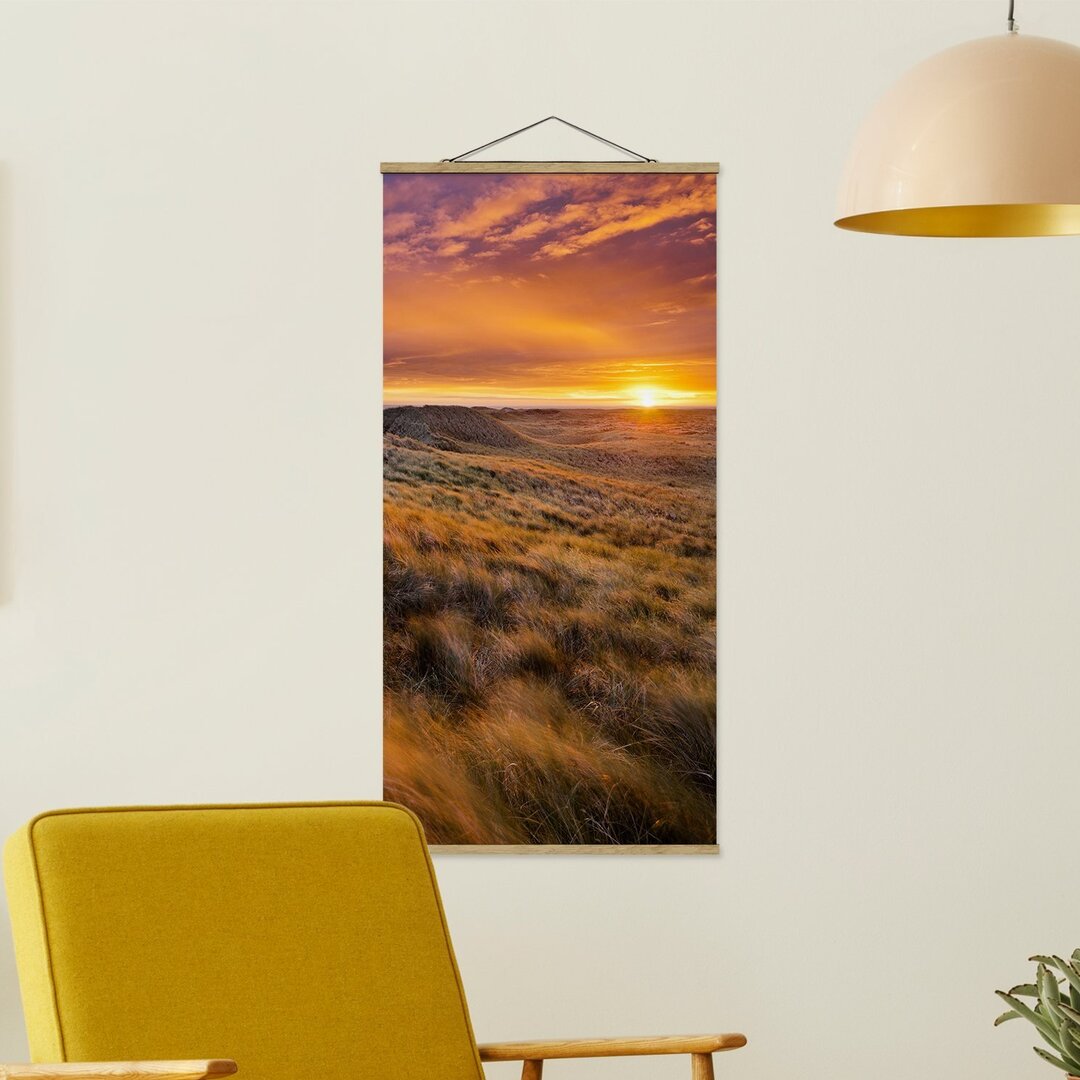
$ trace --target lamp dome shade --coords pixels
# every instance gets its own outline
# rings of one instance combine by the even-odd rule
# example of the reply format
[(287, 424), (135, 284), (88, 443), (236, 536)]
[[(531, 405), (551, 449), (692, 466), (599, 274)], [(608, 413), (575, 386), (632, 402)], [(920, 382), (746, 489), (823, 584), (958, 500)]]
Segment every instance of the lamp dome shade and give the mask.
[(840, 191), (837, 227), (864, 232), (922, 236), (1035, 236), (1080, 234), (1080, 49), (1056, 40), (1011, 33), (969, 42), (934, 55), (907, 73), (875, 106), (857, 136)]

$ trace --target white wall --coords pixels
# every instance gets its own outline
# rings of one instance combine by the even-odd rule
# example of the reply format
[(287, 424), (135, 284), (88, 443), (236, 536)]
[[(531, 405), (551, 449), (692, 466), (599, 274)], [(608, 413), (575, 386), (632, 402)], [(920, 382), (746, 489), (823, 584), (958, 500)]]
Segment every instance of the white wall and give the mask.
[[(745, 1029), (752, 1046), (721, 1061), (723, 1077), (842, 1080), (1049, 1075), (1019, 1028), (992, 1031), (993, 989), (1021, 978), (1028, 953), (1080, 945), (1080, 867), (1071, 817), (1080, 739), (1080, 321), (1080, 241), (924, 241), (844, 235), (830, 226), (834, 187), (857, 119), (900, 72), (938, 47), (1002, 29), (1005, 3), (574, 3), (0, 2), (0, 147), (5, 280), (0, 477), (13, 480), (0, 623), (0, 833), (45, 807), (123, 802), (370, 797), (379, 795), (380, 160), (440, 158), (553, 111), (664, 159), (721, 160), (721, 858), (442, 857), (440, 876), (479, 1037)], [(0, 1060), (25, 1056), (10, 944), (0, 934)], [(1024, 0), (1022, 27), (1080, 42), (1080, 2)], [(686, 1063), (551, 1065), (551, 1078), (681, 1078)]]

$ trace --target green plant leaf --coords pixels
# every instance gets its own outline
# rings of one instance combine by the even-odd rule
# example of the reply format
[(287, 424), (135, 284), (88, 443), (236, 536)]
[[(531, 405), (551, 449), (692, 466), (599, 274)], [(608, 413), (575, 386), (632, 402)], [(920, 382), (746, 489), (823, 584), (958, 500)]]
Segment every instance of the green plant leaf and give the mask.
[(1016, 997), (1003, 991), (995, 991), (996, 995), (1000, 998), (1014, 1011), (1033, 1024), (1056, 1045), (1057, 1039), (1057, 1027), (1045, 1017), (1030, 1008)]
[(1034, 1051), (1039, 1057), (1065, 1072), (1070, 1074), (1070, 1066), (1061, 1059), (1038, 1047), (1033, 1047)]
[(1065, 1056), (1067, 1052), (1062, 1048), (1062, 1037), (1059, 1027), (1053, 1021), (1037, 1008), (1036, 1012), (1042, 1019), (1046, 1020), (1049, 1026), (1053, 1028), (1053, 1034), (1047, 1034), (1044, 1030), (1036, 1029), (1040, 1037), (1054, 1050)]
[(1013, 1010), (1009, 1010), (997, 1017), (994, 1021), (994, 1027), (999, 1026), (1000, 1024), (1012, 1019), (1019, 1018), (1020, 1014)]
[(1063, 973), (1068, 981), (1071, 989), (1080, 992), (1080, 972), (1071, 964), (1059, 957), (1053, 957), (1057, 965)]
[(1038, 997), (1038, 989), (1034, 983), (1020, 984), (1011, 988), (1008, 992), (1015, 996)]
[(1069, 1072), (1074, 1076), (1080, 1075), (1080, 1061), (1076, 1061), (1080, 1056), (1080, 1049), (1071, 1037), (1064, 1031), (1062, 1037), (1062, 1046), (1055, 1048), (1062, 1057), (1062, 1059), (1069, 1068)]
[(1080, 993), (1080, 970), (1059, 956), (1036, 955), (1028, 958), (1030, 961), (1045, 965), (1060, 970), (1070, 984), (1070, 988)]
[(1058, 1032), (1058, 1044), (1056, 1048), (1064, 1061), (1068, 1064), (1073, 1075), (1080, 1075), (1080, 1029), (1069, 1019), (1063, 1017)]
[(1053, 976), (1045, 965), (1040, 964), (1038, 968), (1037, 983), (1039, 1000), (1043, 1013), (1058, 1027), (1062, 1021), (1062, 1015), (1059, 1010), (1060, 996), (1057, 979)]

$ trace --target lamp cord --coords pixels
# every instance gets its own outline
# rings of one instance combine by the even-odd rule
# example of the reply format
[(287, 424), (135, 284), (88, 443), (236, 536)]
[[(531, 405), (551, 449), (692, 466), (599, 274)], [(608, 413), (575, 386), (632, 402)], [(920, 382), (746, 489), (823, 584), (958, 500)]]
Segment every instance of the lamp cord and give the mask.
[(1019, 26), (1015, 19), (1015, 0), (1009, 0), (1008, 21), (1007, 19), (1009, 33), (1017, 33), (1019, 29)]

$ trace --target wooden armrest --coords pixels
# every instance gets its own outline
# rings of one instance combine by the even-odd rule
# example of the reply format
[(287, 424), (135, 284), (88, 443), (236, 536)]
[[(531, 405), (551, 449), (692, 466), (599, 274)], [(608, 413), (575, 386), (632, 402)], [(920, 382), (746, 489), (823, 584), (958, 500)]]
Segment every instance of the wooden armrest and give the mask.
[(226, 1059), (210, 1059), (208, 1060), (152, 1061), (0, 1065), (0, 1080), (207, 1080), (231, 1075), (237, 1071), (236, 1062)]
[(601, 1039), (572, 1039), (484, 1044), (478, 1047), (481, 1061), (489, 1062), (508, 1061), (540, 1061), (554, 1059), (672, 1054), (688, 1054), (703, 1055), (743, 1047), (747, 1041), (743, 1034), (731, 1034), (619, 1038)]

